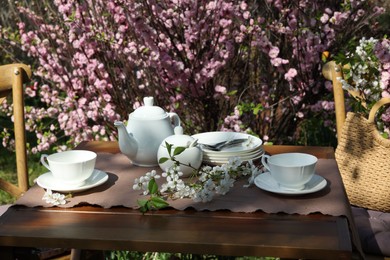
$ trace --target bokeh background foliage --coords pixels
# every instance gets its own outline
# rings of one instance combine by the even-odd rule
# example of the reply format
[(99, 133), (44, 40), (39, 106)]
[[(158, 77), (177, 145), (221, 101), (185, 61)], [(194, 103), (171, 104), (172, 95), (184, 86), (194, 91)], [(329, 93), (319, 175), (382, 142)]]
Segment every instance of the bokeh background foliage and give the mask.
[[(205, 131), (222, 130), (251, 132), (272, 143), (282, 143), (335, 145), (333, 107), (330, 89), (321, 75), (321, 68), (325, 58), (340, 52), (350, 43), (364, 35), (383, 35), (384, 28), (376, 21), (385, 10), (370, 1), (234, 1), (228, 0), (166, 1), (86, 0), (82, 1), (57, 0), (53, 1), (7, 1), (1, 15), (0, 48), (2, 63), (18, 61), (32, 65), (34, 80), (26, 87), (27, 127), (29, 134), (29, 149), (33, 154), (51, 149), (60, 150), (72, 147), (82, 140), (116, 140), (116, 129), (112, 126), (115, 120), (126, 120), (130, 112), (140, 105), (144, 96), (154, 96), (157, 104), (167, 110), (179, 113), (187, 134)], [(12, 147), (12, 131), (3, 123), (3, 145)], [(7, 114), (13, 109), (5, 104), (1, 112)]]

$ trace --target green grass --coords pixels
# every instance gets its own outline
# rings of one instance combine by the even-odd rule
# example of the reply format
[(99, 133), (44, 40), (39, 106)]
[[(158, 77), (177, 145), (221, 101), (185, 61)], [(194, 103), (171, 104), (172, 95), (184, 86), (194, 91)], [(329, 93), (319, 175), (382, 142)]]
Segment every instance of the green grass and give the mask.
[(126, 251), (113, 251), (109, 252), (106, 252), (105, 257), (106, 260), (165, 260), (276, 260), (280, 258), (266, 257), (249, 257), (245, 256), (241, 257), (221, 256), (207, 255), (185, 254), (179, 253), (163, 253), (151, 252), (145, 253)]
[[(7, 150), (3, 147), (0, 147), (0, 178), (10, 181), (15, 184), (17, 183), (16, 168), (16, 162), (15, 153)], [(40, 164), (39, 159), (40, 155), (37, 154), (33, 155), (28, 155), (28, 163), (29, 181), (30, 185), (33, 185), (36, 178), (47, 170), (45, 167)], [(0, 205), (12, 203), (17, 199), (9, 194), (1, 190), (0, 191)]]

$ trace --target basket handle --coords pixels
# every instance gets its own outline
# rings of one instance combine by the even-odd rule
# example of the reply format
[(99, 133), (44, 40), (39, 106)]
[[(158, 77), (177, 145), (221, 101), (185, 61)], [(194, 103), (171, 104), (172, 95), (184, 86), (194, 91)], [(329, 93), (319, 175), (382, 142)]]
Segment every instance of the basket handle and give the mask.
[(381, 107), (386, 104), (389, 104), (390, 102), (390, 98), (383, 98), (376, 102), (370, 111), (369, 115), (368, 122), (373, 123), (375, 119), (375, 116), (380, 107)]

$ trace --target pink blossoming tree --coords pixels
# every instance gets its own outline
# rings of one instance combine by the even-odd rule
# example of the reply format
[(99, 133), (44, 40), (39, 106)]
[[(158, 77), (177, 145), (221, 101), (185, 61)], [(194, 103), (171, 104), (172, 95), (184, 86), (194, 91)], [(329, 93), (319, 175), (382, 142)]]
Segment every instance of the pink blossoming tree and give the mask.
[[(0, 31), (1, 52), (5, 53), (11, 48), (26, 54), (33, 67), (35, 83), (27, 87), (27, 130), (37, 137), (37, 143), (31, 143), (31, 152), (40, 152), (48, 149), (54, 144), (65, 144), (58, 149), (66, 149), (67, 144), (74, 144), (84, 140), (116, 140), (116, 130), (113, 126), (114, 120), (126, 120), (129, 113), (142, 104), (142, 98), (147, 95), (154, 96), (157, 104), (167, 110), (178, 112), (187, 133), (216, 130), (237, 131), (251, 131), (267, 141), (278, 143), (297, 142), (305, 121), (309, 115), (323, 116), (322, 126), (331, 127), (332, 103), (324, 98), (330, 92), (321, 75), (321, 54), (325, 51), (336, 52), (354, 36), (361, 35), (366, 27), (384, 11), (380, 7), (371, 7), (367, 1), (349, 1), (342, 4), (338, 1), (287, 1), (179, 0), (88, 0), (84, 1), (64, 0), (35, 4), (20, 2), (16, 32), (4, 27)], [(4, 128), (4, 145), (10, 141), (8, 130)], [(5, 104), (2, 108), (7, 114), (12, 108)]]

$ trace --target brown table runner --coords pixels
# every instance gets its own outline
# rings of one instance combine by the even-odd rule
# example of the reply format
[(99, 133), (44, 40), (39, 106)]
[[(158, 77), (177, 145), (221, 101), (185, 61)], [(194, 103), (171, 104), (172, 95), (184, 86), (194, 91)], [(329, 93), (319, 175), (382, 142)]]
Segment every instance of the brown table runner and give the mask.
[[(233, 212), (244, 212), (248, 213), (258, 211), (262, 211), (268, 213), (279, 213), (298, 214), (305, 215), (318, 212), (325, 215), (340, 216), (345, 216), (349, 221), (352, 233), (354, 244), (360, 252), (360, 245), (355, 228), (349, 205), (335, 159), (319, 159), (316, 168), (316, 173), (327, 179), (327, 185), (323, 190), (310, 194), (295, 196), (290, 196), (280, 195), (264, 191), (253, 185), (248, 188), (242, 187), (248, 183), (246, 179), (239, 180), (234, 183), (234, 187), (225, 196), (215, 196), (211, 202), (204, 203), (200, 202), (196, 203), (189, 199), (181, 199), (173, 201), (168, 201), (171, 206), (178, 210), (184, 210), (191, 207), (198, 211), (205, 210), (215, 211), (218, 210), (229, 210)], [(123, 154), (98, 153), (96, 168), (106, 172), (109, 176), (108, 181), (100, 186), (81, 192), (73, 194), (66, 204), (59, 206), (64, 208), (73, 207), (80, 205), (91, 205), (109, 208), (117, 206), (121, 206), (131, 208), (138, 208), (137, 200), (146, 197), (140, 194), (143, 192), (133, 190), (134, 179), (143, 175), (154, 168), (145, 168), (133, 166), (128, 159)], [(20, 198), (16, 201), (15, 205), (23, 205), (29, 207), (53, 207), (41, 199), (46, 191), (42, 188), (35, 184)]]
[[(327, 187), (317, 193), (295, 196), (288, 196), (280, 195), (264, 191), (253, 185), (248, 188), (242, 187), (248, 183), (246, 179), (236, 181), (233, 188), (224, 196), (216, 196), (211, 202), (205, 203), (200, 202), (196, 203), (189, 199), (182, 199), (169, 202), (172, 207), (179, 210), (183, 210), (189, 207), (199, 210), (208, 210), (212, 211), (225, 209), (235, 212), (253, 212), (259, 210), (269, 213), (277, 213), (282, 212), (290, 214), (307, 214), (318, 212), (327, 215), (339, 216), (344, 215), (348, 216), (348, 202), (345, 195), (340, 176), (337, 169), (336, 161), (329, 159), (319, 159), (316, 170), (316, 173), (324, 177), (327, 181)], [(121, 154), (98, 153), (96, 168), (104, 171), (108, 173), (109, 177), (108, 181), (102, 185), (79, 193), (74, 193), (72, 198), (68, 199), (68, 203), (59, 207), (72, 207), (86, 204), (100, 206), (106, 208), (117, 206), (122, 206), (132, 208), (138, 208), (137, 199), (144, 198), (139, 191), (134, 191), (132, 188), (135, 178), (139, 177), (152, 169), (133, 166), (125, 156)], [(30, 207), (40, 206), (47, 207), (53, 206), (43, 201), (44, 189), (36, 185), (26, 192), (16, 203), (18, 205), (24, 205)]]

